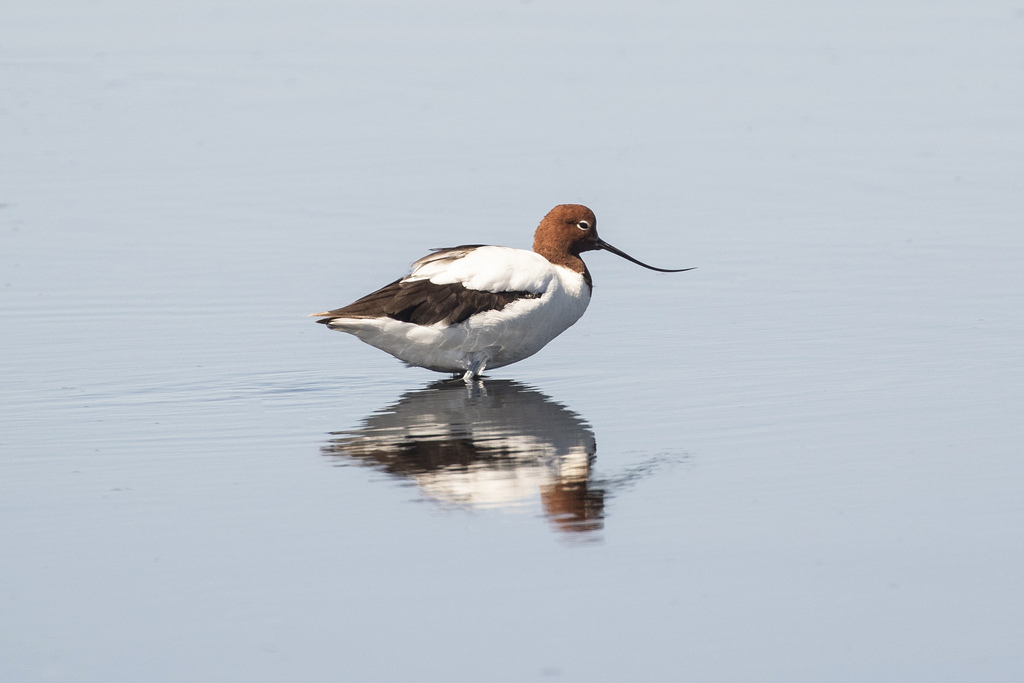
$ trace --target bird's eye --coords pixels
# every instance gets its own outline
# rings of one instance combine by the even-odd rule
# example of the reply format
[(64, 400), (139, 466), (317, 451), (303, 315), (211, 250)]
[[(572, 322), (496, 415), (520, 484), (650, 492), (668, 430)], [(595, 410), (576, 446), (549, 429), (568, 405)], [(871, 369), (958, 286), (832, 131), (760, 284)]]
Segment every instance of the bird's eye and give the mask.
[(577, 227), (581, 230), (585, 231), (591, 228), (589, 221), (584, 220), (577, 223)]

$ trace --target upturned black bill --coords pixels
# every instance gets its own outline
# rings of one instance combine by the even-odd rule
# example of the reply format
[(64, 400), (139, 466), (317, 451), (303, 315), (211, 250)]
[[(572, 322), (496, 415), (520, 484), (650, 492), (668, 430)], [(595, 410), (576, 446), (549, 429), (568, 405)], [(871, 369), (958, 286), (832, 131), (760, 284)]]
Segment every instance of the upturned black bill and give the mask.
[(645, 268), (655, 271), (662, 272), (682, 272), (694, 269), (694, 267), (681, 269), (668, 269), (658, 268), (644, 263), (634, 258), (622, 251), (602, 240), (598, 238), (595, 245), (600, 249), (606, 250)]

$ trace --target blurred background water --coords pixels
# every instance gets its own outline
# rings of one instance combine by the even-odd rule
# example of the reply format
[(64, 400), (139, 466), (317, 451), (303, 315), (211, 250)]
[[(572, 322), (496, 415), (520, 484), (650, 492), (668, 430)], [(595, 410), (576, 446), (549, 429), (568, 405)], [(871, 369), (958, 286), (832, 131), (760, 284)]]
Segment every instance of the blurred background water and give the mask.
[[(1024, 5), (1012, 2), (705, 3), (453, 2), (8, 2), (0, 14), (0, 680), (705, 681), (1018, 680), (1023, 674), (1024, 461)], [(638, 258), (666, 267), (699, 267), (688, 274), (656, 275), (602, 252), (588, 254), (595, 297), (585, 318), (537, 355), (473, 385), (445, 383), (303, 316), (348, 302), (398, 277), (429, 248), (481, 242), (527, 247), (544, 212), (565, 201), (592, 206), (604, 238)]]

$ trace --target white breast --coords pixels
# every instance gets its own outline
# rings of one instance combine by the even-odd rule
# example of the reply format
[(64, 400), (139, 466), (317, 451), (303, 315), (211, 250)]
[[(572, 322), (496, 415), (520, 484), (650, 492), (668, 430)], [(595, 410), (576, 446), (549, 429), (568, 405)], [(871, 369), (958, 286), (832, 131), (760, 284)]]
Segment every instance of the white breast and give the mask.
[(479, 349), (486, 348), (489, 357), (485, 367), (496, 368), (516, 362), (534, 354), (580, 319), (589, 305), (590, 290), (582, 275), (560, 266), (554, 266), (542, 258), (549, 276), (539, 298), (518, 300), (499, 311), (491, 311), (473, 316), (462, 324), (466, 329), (468, 346)]

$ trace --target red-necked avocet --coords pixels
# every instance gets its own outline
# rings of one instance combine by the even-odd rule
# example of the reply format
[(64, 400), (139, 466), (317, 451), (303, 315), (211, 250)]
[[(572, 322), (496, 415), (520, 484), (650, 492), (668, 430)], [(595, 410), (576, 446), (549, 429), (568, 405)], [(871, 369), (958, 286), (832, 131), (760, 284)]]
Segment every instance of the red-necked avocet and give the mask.
[(532, 251), (499, 246), (469, 245), (439, 249), (413, 263), (410, 274), (344, 307), (312, 315), (332, 329), (347, 332), (413, 366), (462, 375), (466, 379), (477, 377), (486, 369), (500, 368), (530, 357), (581, 318), (590, 302), (593, 278), (579, 254), (593, 250), (607, 250), (648, 269), (663, 272), (681, 272), (692, 269), (661, 269), (642, 263), (598, 237), (595, 214), (585, 206), (565, 203), (552, 209), (537, 227)]

